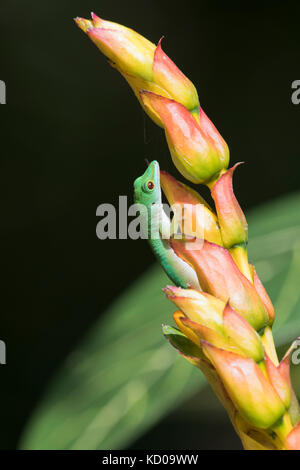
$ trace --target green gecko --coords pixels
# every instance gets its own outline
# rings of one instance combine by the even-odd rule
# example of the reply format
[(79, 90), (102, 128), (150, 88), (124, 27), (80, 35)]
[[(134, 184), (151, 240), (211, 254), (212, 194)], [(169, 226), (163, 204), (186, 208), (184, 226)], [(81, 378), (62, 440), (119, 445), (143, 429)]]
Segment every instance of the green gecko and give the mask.
[(160, 169), (157, 161), (152, 161), (149, 165), (144, 174), (135, 180), (134, 185), (134, 199), (136, 204), (142, 204), (146, 210), (140, 212), (141, 228), (144, 237), (147, 238), (154, 253), (158, 259), (169, 278), (178, 286), (184, 288), (192, 287), (200, 290), (199, 282), (195, 270), (187, 263), (176, 255), (171, 246), (169, 240), (162, 237), (162, 233), (170, 233), (169, 229), (171, 222), (163, 208), (161, 198), (160, 175)]

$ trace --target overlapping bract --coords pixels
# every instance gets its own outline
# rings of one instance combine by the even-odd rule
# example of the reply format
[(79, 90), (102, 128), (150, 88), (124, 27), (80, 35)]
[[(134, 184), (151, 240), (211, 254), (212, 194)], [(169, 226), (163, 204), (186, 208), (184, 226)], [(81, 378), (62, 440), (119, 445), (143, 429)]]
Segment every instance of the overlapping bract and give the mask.
[[(192, 289), (185, 289), (169, 286), (164, 290), (167, 296), (175, 305), (178, 310), (173, 315), (178, 329), (199, 349), (196, 358), (181, 352), (188, 360), (199, 367), (212, 382), (213, 389), (217, 385), (219, 399), (223, 393), (222, 400), (246, 448), (285, 448), (293, 445), (296, 440), (295, 436), (290, 438), (291, 443), (287, 444), (284, 437), (292, 431), (291, 397), (294, 395), (289, 377), (289, 354), (279, 363), (273, 362), (264, 335), (270, 328), (274, 320), (274, 308), (253, 266), (249, 264), (250, 280), (242, 273), (230, 252), (234, 242), (234, 237), (246, 237), (247, 226), (245, 217), (235, 198), (231, 183), (232, 169), (222, 175), (215, 199), (217, 215), (205, 204), (210, 220), (214, 221), (212, 234), (207, 228), (203, 231), (205, 239), (197, 246), (197, 239), (184, 235), (182, 239), (171, 238), (171, 245), (177, 255), (186, 261), (195, 269), (203, 292)], [(206, 204), (196, 192), (162, 171), (162, 186), (170, 204), (187, 202), (191, 205), (201, 203)], [(216, 232), (220, 236), (217, 243), (208, 241)], [(227, 240), (223, 234), (225, 229), (229, 236)], [(230, 217), (225, 214), (231, 207)]]
[[(229, 161), (229, 153), (228, 148), (225, 142), (212, 124), (208, 125), (209, 120), (207, 116), (203, 117), (204, 125), (200, 119), (197, 119), (180, 103), (148, 91), (141, 91), (141, 96), (144, 104), (148, 110), (153, 109), (159, 117), (163, 125), (171, 156), (174, 163), (178, 170), (185, 178), (194, 183), (208, 183), (216, 178), (223, 170), (227, 168)], [(204, 116), (203, 109), (200, 116)]]

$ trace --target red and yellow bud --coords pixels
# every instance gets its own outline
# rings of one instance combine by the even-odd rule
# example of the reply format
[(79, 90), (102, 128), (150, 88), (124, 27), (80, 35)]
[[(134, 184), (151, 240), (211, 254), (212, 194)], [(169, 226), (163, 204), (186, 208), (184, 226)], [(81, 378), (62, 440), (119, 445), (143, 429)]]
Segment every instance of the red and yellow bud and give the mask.
[[(217, 221), (217, 217), (202, 197), (194, 190), (177, 180), (167, 172), (161, 170), (160, 175), (160, 180), (161, 186), (170, 206), (178, 206), (181, 210), (183, 217), (181, 221), (182, 223), (180, 227), (182, 233), (189, 235), (194, 235), (199, 238), (203, 238), (214, 243), (222, 245), (222, 241), (219, 226)], [(203, 207), (201, 211), (194, 210), (200, 205)]]
[(205, 326), (221, 333), (223, 332), (222, 321), (222, 315), (225, 304), (220, 300), (210, 295), (203, 292), (200, 292), (194, 289), (185, 289), (178, 287), (168, 286), (163, 290), (167, 296), (184, 314), (188, 318), (192, 321)]
[(245, 356), (252, 358), (257, 363), (261, 362), (264, 358), (264, 347), (258, 334), (250, 324), (241, 316), (232, 309), (228, 303), (227, 303), (223, 313), (223, 322), (224, 332), (227, 336), (229, 341), (234, 344), (243, 352)]
[(246, 244), (248, 240), (248, 228), (246, 219), (235, 196), (233, 191), (232, 180), (233, 172), (239, 164), (236, 164), (235, 166), (225, 172), (214, 185), (211, 191), (212, 196), (214, 200), (221, 231), (223, 243), (225, 248), (229, 249), (236, 245)]
[(172, 239), (170, 241), (172, 247), (176, 254), (191, 265), (196, 271), (200, 284), (204, 291), (226, 302), (228, 301), (234, 310), (242, 316), (258, 331), (262, 329), (268, 324), (269, 316), (263, 303), (251, 282), (241, 273), (230, 254), (226, 249), (210, 242), (203, 241), (201, 249), (197, 249), (197, 240), (194, 241), (195, 245), (195, 249), (191, 248), (192, 242), (190, 241)]
[(162, 49), (160, 40), (157, 46), (133, 30), (122, 25), (112, 22), (104, 20), (92, 13), (92, 20), (88, 20), (80, 18), (75, 19), (76, 23), (82, 30), (88, 34), (90, 38), (107, 58), (111, 61), (113, 66), (123, 75), (133, 90), (142, 105), (151, 118), (162, 127), (162, 123), (152, 110), (145, 107), (139, 95), (141, 90), (147, 90), (175, 100), (184, 105), (195, 116), (199, 117), (199, 103), (197, 91), (193, 84), (179, 69), (170, 58), (166, 55)]
[(115, 64), (117, 68), (128, 74), (137, 76), (144, 80), (152, 81), (152, 67), (155, 49), (155, 45), (139, 34), (129, 28), (123, 27), (114, 28), (112, 22), (109, 30), (105, 27), (93, 27), (88, 29), (87, 33), (90, 38), (106, 57)]
[(185, 178), (194, 183), (207, 183), (216, 177), (228, 164), (228, 159), (225, 161), (216, 147), (212, 139), (199, 125), (188, 110), (182, 104), (151, 92), (146, 91), (142, 91), (141, 94), (144, 105), (155, 112), (159, 117), (163, 123), (169, 148), (173, 162), (178, 170)]
[(164, 289), (167, 296), (182, 311), (176, 311), (173, 317), (177, 325), (183, 333), (199, 346), (202, 339), (217, 347), (241, 354), (252, 358), (257, 362), (264, 360), (264, 351), (262, 343), (259, 336), (246, 320), (235, 312), (229, 305), (210, 295), (191, 289), (184, 289), (177, 287), (169, 286)]
[(259, 367), (253, 359), (244, 357), (215, 347), (208, 343), (203, 341), (202, 346), (204, 352), (216, 369), (221, 378), (226, 389), (231, 399), (242, 416), (251, 424), (259, 428), (266, 429), (270, 428), (285, 414), (285, 408), (280, 398)]

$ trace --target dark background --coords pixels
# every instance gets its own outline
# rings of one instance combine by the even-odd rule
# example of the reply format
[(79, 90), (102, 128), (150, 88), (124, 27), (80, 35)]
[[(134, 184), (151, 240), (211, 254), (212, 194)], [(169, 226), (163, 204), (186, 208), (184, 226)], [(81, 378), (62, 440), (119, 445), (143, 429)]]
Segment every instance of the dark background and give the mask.
[[(299, 127), (300, 107), (291, 103), (291, 82), (300, 78), (299, 2), (281, 1), (248, 2), (189, 0), (179, 2), (156, 0), (86, 0), (34, 1), (0, 0), (0, 35), (1, 45), (0, 78), (7, 84), (7, 105), (0, 107), (1, 139), (0, 194), (1, 252), (1, 313), (0, 336), (7, 344), (7, 365), (0, 368), (0, 444), (1, 448), (14, 448), (27, 419), (51, 377), (65, 356), (113, 299), (136, 279), (154, 261), (146, 242), (126, 240), (100, 242), (96, 237), (96, 207), (103, 202), (118, 203), (118, 195), (132, 195), (132, 181), (145, 170), (144, 158), (158, 159), (162, 167), (176, 174), (162, 132), (145, 117), (126, 83), (71, 20), (76, 16), (88, 17), (91, 10), (103, 17), (132, 27), (156, 43), (165, 34), (163, 49), (196, 85), (202, 106), (225, 138), (231, 150), (231, 162), (246, 161), (235, 180), (236, 192), (244, 209), (299, 189), (300, 151)], [(132, 447), (158, 447), (163, 435), (165, 446), (183, 448), (240, 447), (227, 423), (211, 422), (202, 430), (192, 423), (193, 412), (184, 411), (171, 415)]]

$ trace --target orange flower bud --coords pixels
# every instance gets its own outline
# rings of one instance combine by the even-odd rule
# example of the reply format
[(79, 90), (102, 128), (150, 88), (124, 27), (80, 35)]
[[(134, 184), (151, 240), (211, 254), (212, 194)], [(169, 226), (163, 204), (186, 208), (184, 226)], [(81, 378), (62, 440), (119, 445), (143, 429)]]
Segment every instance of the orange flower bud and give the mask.
[(228, 251), (224, 248), (204, 240), (201, 248), (197, 250), (197, 240), (194, 241), (195, 245), (195, 249), (191, 248), (192, 243), (172, 238), (170, 241), (172, 247), (176, 254), (194, 267), (203, 290), (226, 302), (228, 301), (234, 310), (241, 315), (258, 331), (267, 325), (269, 318), (265, 307), (254, 287), (246, 277), (239, 270)]
[(285, 409), (283, 404), (276, 392), (272, 386), (265, 377), (263, 373), (253, 359), (240, 356), (234, 353), (217, 348), (208, 343), (203, 340), (202, 347), (204, 352), (213, 364), (221, 378), (228, 393), (241, 415), (250, 423), (259, 428), (266, 429), (271, 427), (284, 415)]
[(163, 123), (170, 152), (174, 163), (179, 172), (187, 179), (194, 183), (207, 183), (218, 175), (222, 169), (227, 168), (229, 155), (224, 159), (215, 145), (213, 140), (200, 126), (185, 107), (177, 102), (151, 92), (146, 91), (142, 91), (141, 96), (145, 106), (155, 111)]
[(101, 51), (112, 63), (111, 63), (124, 77), (130, 85), (141, 104), (149, 115), (158, 125), (162, 126), (162, 122), (155, 113), (150, 109), (145, 107), (139, 95), (141, 90), (147, 90), (175, 100), (182, 104), (195, 115), (199, 117), (199, 103), (197, 91), (193, 84), (179, 69), (170, 58), (166, 55), (162, 49), (160, 40), (157, 46), (133, 30), (120, 24), (104, 20), (92, 13), (92, 20), (88, 20), (81, 18), (76, 18), (75, 21), (80, 28), (89, 35), (90, 39), (94, 42)]
[(145, 80), (152, 80), (152, 67), (155, 49), (155, 45), (131, 29), (118, 25), (118, 27), (111, 26), (111, 29), (107, 29), (103, 27), (99, 28), (88, 28), (87, 33), (90, 38), (107, 58), (117, 65), (117, 67), (129, 74), (133, 74)]
[(183, 312), (185, 316), (194, 322), (204, 325), (216, 331), (223, 332), (222, 321), (222, 314), (225, 304), (220, 300), (210, 295), (203, 292), (200, 292), (194, 289), (185, 289), (173, 286), (168, 286), (163, 290), (168, 298), (170, 300)]
[(232, 342), (241, 349), (246, 356), (252, 358), (258, 363), (264, 359), (264, 350), (263, 345), (259, 336), (252, 326), (241, 316), (232, 309), (228, 303), (227, 303), (223, 313), (223, 321), (224, 331), (227, 335), (231, 342)]

